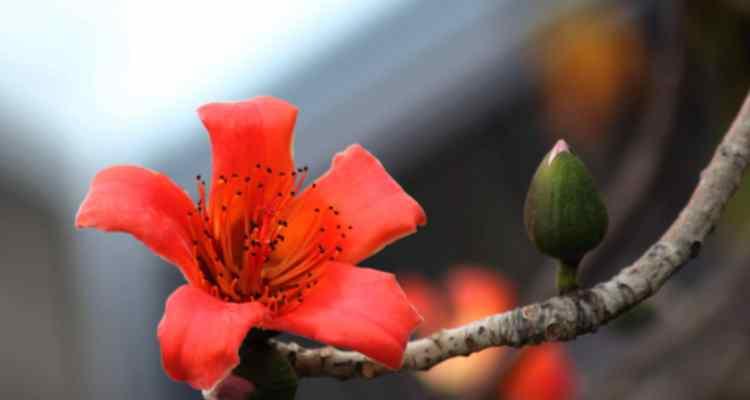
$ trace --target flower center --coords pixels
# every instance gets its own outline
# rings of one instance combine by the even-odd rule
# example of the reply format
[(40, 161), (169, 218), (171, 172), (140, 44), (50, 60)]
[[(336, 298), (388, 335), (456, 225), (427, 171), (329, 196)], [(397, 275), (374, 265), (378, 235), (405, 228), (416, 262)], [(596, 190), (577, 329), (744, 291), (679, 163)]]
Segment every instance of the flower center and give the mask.
[[(197, 181), (199, 196), (195, 209), (188, 211), (191, 223), (193, 253), (202, 275), (200, 283), (205, 290), (224, 301), (239, 302), (259, 301), (275, 311), (302, 303), (306, 293), (316, 285), (323, 274), (326, 260), (334, 260), (343, 252), (342, 242), (353, 227), (340, 222), (340, 213), (332, 204), (323, 210), (313, 201), (302, 201), (311, 196), (297, 196), (308, 173), (307, 167), (291, 171), (279, 171), (257, 164), (251, 174), (242, 176), (236, 173), (218, 176), (211, 190), (210, 202), (206, 203), (206, 185), (199, 175)], [(314, 182), (308, 190), (316, 190)]]

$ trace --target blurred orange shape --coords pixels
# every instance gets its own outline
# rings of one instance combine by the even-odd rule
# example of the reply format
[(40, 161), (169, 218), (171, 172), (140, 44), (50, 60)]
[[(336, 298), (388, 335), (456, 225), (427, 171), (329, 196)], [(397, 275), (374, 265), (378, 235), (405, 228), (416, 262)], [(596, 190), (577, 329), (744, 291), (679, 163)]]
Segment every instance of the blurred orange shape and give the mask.
[(540, 74), (545, 114), (551, 133), (555, 138), (561, 135), (579, 144), (602, 138), (608, 129), (610, 123), (617, 117), (618, 111), (626, 105), (629, 97), (633, 96), (645, 73), (645, 46), (638, 30), (625, 18), (610, 9), (595, 12), (587, 11), (564, 18), (552, 26), (541, 35), (537, 63)]
[(418, 327), (416, 332), (421, 335), (429, 334), (443, 327), (449, 322), (448, 318), (450, 314), (445, 308), (444, 300), (441, 296), (441, 292), (436, 288), (427, 280), (421, 276), (411, 275), (403, 278), (399, 278), (399, 281), (413, 307), (418, 311), (423, 318), (422, 324)]
[(542, 345), (525, 349), (509, 373), (505, 376), (500, 385), (500, 399), (505, 400), (570, 400), (575, 398), (577, 391), (574, 366), (566, 354), (563, 345), (559, 343), (547, 343)]
[[(409, 299), (424, 318), (424, 322), (418, 329), (419, 335), (428, 335), (442, 328), (451, 328), (494, 314), (511, 309), (516, 304), (515, 291), (511, 283), (499, 274), (480, 267), (463, 265), (455, 267), (446, 279), (447, 294), (435, 287), (423, 278), (413, 277), (402, 280), (402, 286)], [(508, 349), (502, 348), (490, 348), (466, 357), (459, 357), (448, 360), (425, 372), (417, 372), (417, 377), (426, 385), (437, 392), (445, 394), (455, 395), (478, 389), (490, 384), (497, 376), (499, 363)]]

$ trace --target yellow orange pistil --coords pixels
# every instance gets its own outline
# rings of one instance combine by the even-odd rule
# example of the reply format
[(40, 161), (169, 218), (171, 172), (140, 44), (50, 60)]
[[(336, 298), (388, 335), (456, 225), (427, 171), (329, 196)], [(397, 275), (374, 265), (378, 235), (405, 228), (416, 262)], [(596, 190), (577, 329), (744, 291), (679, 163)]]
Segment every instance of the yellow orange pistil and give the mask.
[[(278, 171), (258, 164), (251, 174), (243, 176), (237, 174), (219, 175), (212, 189), (210, 202), (206, 203), (206, 185), (199, 175), (197, 179), (199, 198), (194, 209), (189, 211), (194, 256), (201, 273), (201, 286), (214, 296), (225, 301), (238, 302), (260, 301), (275, 312), (302, 302), (306, 293), (317, 284), (324, 271), (324, 261), (336, 259), (343, 250), (343, 240), (347, 238), (345, 231), (353, 229), (351, 225), (343, 226), (338, 209), (331, 205), (324, 209), (300, 201), (298, 194), (308, 172), (307, 167), (291, 171)], [(314, 183), (309, 190), (316, 190)]]

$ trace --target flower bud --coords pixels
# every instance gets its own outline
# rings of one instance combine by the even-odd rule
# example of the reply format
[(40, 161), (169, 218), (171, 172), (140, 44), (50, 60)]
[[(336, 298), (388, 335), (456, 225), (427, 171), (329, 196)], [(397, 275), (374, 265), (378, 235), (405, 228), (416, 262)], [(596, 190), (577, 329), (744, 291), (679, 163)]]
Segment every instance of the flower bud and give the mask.
[(572, 153), (565, 141), (559, 140), (553, 148), (545, 157), (539, 166), (531, 182), (525, 204), (524, 217), (526, 229), (530, 239), (542, 253), (560, 260), (563, 265), (575, 268), (586, 253), (598, 245), (605, 236), (608, 222), (607, 210), (594, 184), (593, 179), (581, 160)]

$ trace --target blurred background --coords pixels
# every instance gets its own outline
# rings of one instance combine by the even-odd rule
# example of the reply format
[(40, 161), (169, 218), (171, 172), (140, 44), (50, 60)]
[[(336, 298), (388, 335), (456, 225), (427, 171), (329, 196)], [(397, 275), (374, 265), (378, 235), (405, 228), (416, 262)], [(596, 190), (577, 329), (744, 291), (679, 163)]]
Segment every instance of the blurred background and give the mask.
[[(209, 142), (193, 110), (202, 103), (272, 94), (300, 106), (295, 153), (299, 164), (309, 164), (315, 176), (326, 169), (333, 153), (356, 141), (372, 151), (425, 209), (430, 220), (426, 229), (388, 248), (363, 264), (389, 270), (446, 296), (436, 328), (552, 295), (554, 269), (527, 241), (521, 215), (527, 185), (539, 161), (557, 138), (565, 138), (591, 169), (610, 209), (610, 230), (605, 242), (585, 260), (581, 278), (588, 286), (605, 279), (638, 257), (666, 228), (680, 210), (750, 85), (750, 7), (745, 0), (568, 0), (499, 0), (456, 3), (388, 0), (298, 2), (68, 1), (31, 0), (3, 4), (0, 20), (0, 242), (3, 275), (0, 279), (0, 397), (19, 399), (198, 399), (200, 394), (170, 380), (161, 369), (155, 331), (167, 295), (181, 283), (181, 275), (128, 236), (74, 230), (73, 217), (95, 172), (111, 164), (141, 164), (164, 172), (192, 191), (195, 173), (209, 174)], [(750, 323), (744, 298), (749, 276), (750, 182), (744, 185), (701, 254), (651, 300), (597, 333), (557, 347), (570, 390), (555, 398), (614, 399), (745, 399), (750, 397)], [(297, 398), (512, 399), (505, 387), (524, 355), (509, 349), (498, 356), (447, 372), (480, 376), (476, 383), (448, 388), (423, 374), (399, 374), (370, 381), (302, 380)], [(509, 297), (492, 304), (469, 284), (469, 302), (453, 299), (455, 272), (468, 266), (493, 275)]]

